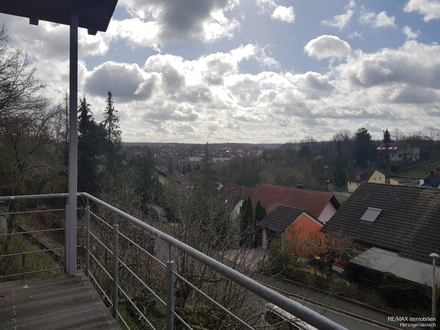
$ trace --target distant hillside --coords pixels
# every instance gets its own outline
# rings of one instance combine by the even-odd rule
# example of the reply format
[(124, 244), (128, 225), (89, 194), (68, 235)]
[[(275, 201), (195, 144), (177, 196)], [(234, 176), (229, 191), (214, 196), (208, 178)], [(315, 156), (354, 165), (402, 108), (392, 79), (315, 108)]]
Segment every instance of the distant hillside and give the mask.
[[(261, 144), (239, 143), (209, 143), (209, 147), (214, 148), (224, 148), (222, 147), (239, 149), (246, 148), (250, 149), (253, 148), (260, 148), (273, 149), (277, 148), (281, 146), (281, 144), (259, 143)], [(123, 142), (124, 147), (133, 146), (145, 146), (156, 148), (163, 146), (171, 145), (194, 146), (198, 146), (202, 147), (206, 144), (184, 143), (163, 143), (151, 142), (153, 143), (145, 142)]]

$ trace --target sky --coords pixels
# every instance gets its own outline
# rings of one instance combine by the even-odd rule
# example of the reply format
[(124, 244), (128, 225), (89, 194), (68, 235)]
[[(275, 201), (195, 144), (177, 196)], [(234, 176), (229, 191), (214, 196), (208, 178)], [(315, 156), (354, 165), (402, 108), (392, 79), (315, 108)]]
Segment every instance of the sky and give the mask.
[[(436, 131), (440, 126), (440, 0), (142, 0), (120, 0), (106, 32), (90, 36), (84, 28), (79, 30), (79, 96), (85, 96), (97, 121), (101, 121), (108, 91), (112, 91), (124, 142), (142, 142), (219, 143), (224, 142), (275, 143), (298, 142), (304, 139), (329, 140), (343, 128), (353, 133), (362, 127), (366, 127), (375, 139), (382, 139), (385, 128), (392, 132), (397, 129), (407, 134)], [(69, 86), (69, 27), (41, 21), (38, 26), (30, 25), (28, 19), (0, 14), (0, 21), (6, 24), (11, 40), (10, 45), (21, 49), (28, 54), (31, 65), (37, 69), (36, 73), (46, 84), (45, 93), (55, 104), (62, 101)]]

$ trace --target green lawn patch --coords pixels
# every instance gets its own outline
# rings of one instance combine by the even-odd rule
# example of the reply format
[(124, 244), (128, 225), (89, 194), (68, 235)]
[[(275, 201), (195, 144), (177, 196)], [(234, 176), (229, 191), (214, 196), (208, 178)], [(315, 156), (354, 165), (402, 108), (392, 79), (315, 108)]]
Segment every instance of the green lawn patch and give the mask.
[(414, 169), (403, 173), (399, 174), (399, 177), (410, 178), (423, 178), (425, 175), (425, 171), (423, 170), (418, 169)]

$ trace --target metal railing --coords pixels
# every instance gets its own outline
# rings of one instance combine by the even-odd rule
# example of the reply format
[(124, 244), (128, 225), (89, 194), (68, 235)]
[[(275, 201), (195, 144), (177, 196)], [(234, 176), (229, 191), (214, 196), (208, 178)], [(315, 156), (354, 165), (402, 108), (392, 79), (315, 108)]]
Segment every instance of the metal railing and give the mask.
[[(319, 329), (345, 329), (339, 325), (295, 301), (291, 300), (244, 275), (240, 272), (189, 246), (160, 230), (126, 213), (87, 193), (78, 193), (84, 202), (81, 213), (84, 220), (84, 231), (79, 233), (78, 241), (86, 250), (79, 254), (79, 264), (83, 265), (85, 273), (101, 294), (103, 299), (112, 310), (113, 316), (128, 329), (145, 328), (165, 328), (170, 330), (177, 328), (199, 329), (199, 324), (191, 325), (191, 321), (197, 320), (198, 312), (213, 323), (208, 328), (218, 328), (222, 327), (242, 329), (265, 328), (266, 323), (261, 320), (261, 314), (267, 302), (277, 306)], [(0, 201), (12, 201), (24, 199), (59, 198), (66, 198), (69, 194), (53, 194), (25, 196), (0, 197)], [(221, 297), (222, 292), (229, 295), (232, 291), (240, 300), (231, 309), (229, 304), (221, 305), (226, 300)], [(191, 278), (196, 280), (197, 284), (192, 283), (183, 270), (188, 263), (194, 274)], [(48, 234), (52, 229), (45, 229), (37, 231)], [(9, 216), (14, 212), (6, 212), (0, 215)], [(61, 209), (49, 210), (58, 213)], [(206, 282), (203, 276), (209, 273)], [(30, 274), (26, 272), (20, 275)]]

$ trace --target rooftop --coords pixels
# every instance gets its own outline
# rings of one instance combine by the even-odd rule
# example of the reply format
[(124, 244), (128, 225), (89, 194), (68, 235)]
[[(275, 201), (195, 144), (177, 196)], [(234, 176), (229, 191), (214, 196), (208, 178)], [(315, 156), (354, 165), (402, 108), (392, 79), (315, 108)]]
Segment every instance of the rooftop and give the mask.
[[(433, 252), (440, 253), (439, 239), (440, 235), (440, 191), (415, 187), (392, 185), (380, 185), (372, 183), (362, 183), (347, 200), (344, 204), (324, 226), (322, 232), (336, 233), (354, 239), (359, 242), (368, 245), (395, 252), (401, 257), (425, 263), (431, 263), (432, 259), (428, 255)], [(362, 221), (361, 218), (369, 207), (382, 210), (374, 222)]]
[(266, 208), (267, 214), (270, 214), (278, 205), (282, 205), (294, 208), (302, 209), (315, 218), (318, 219), (321, 215), (328, 204), (331, 203), (337, 210), (341, 205), (333, 194), (324, 192), (312, 191), (302, 189), (271, 185), (263, 185), (258, 188), (256, 193), (251, 197), (254, 209), (257, 202), (260, 201), (261, 205)]
[(270, 229), (277, 233), (282, 233), (304, 213), (306, 213), (304, 210), (300, 209), (283, 206), (279, 205), (267, 216), (258, 224), (261, 227)]
[(38, 25), (38, 21), (42, 20), (61, 24), (70, 25), (72, 13), (78, 15), (78, 26), (89, 30), (89, 34), (96, 34), (97, 31), (106, 31), (118, 0), (26, 0), (2, 0), (0, 3), (0, 12), (7, 14), (25, 17), (29, 18), (31, 24)]

